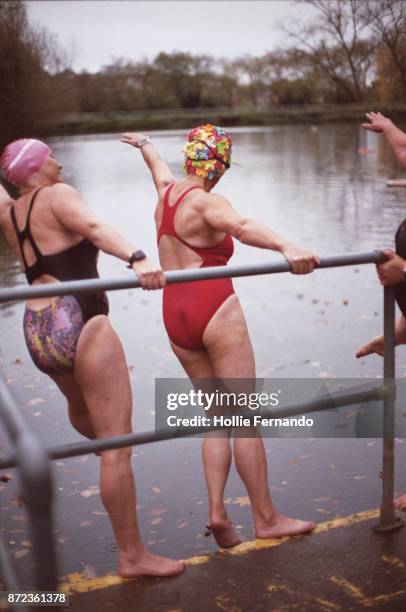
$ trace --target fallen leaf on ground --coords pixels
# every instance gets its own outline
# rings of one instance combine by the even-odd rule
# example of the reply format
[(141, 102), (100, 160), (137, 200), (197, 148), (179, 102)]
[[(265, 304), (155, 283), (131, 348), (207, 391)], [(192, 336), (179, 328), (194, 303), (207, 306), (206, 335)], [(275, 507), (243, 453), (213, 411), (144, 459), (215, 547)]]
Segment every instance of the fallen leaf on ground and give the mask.
[(232, 504), (236, 504), (240, 506), (241, 507), (248, 506), (250, 505), (250, 501), (248, 497), (246, 496), (241, 496), (233, 499)]
[(149, 514), (152, 516), (159, 516), (169, 511), (167, 510), (169, 509), (163, 508), (159, 509), (153, 509)]
[(81, 491), (80, 495), (86, 498), (100, 493), (100, 488), (94, 485), (90, 487), (90, 488), (83, 491)]
[(37, 405), (38, 404), (44, 402), (44, 399), (40, 398), (34, 398), (26, 402), (26, 405), (31, 406)]

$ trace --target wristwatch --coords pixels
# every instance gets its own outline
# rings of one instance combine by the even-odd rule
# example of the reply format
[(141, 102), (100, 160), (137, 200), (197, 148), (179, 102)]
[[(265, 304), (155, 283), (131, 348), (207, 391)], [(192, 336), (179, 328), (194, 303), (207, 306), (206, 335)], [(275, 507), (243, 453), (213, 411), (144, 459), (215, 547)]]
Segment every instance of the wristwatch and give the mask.
[(128, 260), (129, 264), (128, 262), (127, 268), (132, 268), (132, 266), (135, 262), (140, 261), (146, 258), (146, 254), (141, 250), (137, 250), (131, 254)]
[(145, 138), (138, 140), (135, 146), (140, 149), (140, 148), (146, 144), (151, 142), (151, 141), (150, 137), (146, 136)]

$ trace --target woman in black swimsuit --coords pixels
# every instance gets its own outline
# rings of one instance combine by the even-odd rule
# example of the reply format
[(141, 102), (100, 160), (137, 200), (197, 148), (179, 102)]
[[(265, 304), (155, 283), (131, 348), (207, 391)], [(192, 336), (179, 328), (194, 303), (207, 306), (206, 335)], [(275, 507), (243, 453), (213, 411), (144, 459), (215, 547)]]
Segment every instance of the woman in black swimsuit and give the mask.
[[(144, 289), (158, 289), (165, 283), (162, 271), (151, 266), (142, 251), (135, 251), (134, 246), (111, 227), (97, 219), (81, 200), (79, 194), (59, 179), (61, 167), (46, 144), (34, 139), (23, 139), (6, 146), (0, 161), (1, 168), (6, 178), (18, 186), (21, 196), (14, 202), (0, 186), (0, 226), (11, 247), (23, 266), (28, 282), (34, 285), (77, 279), (98, 278), (97, 259), (99, 249), (128, 262), (140, 279)], [(67, 399), (70, 421), (77, 431), (90, 438), (105, 438), (131, 432), (132, 397), (128, 371), (122, 346), (108, 319), (108, 301), (103, 293), (28, 300), (24, 317), (24, 332), (29, 352), (37, 366), (55, 381)], [(148, 552), (142, 543), (137, 525), (135, 490), (131, 464), (131, 447), (101, 452), (100, 488), (102, 500), (109, 514), (118, 544), (119, 572), (122, 577), (142, 575), (174, 575), (184, 570), (183, 564)]]

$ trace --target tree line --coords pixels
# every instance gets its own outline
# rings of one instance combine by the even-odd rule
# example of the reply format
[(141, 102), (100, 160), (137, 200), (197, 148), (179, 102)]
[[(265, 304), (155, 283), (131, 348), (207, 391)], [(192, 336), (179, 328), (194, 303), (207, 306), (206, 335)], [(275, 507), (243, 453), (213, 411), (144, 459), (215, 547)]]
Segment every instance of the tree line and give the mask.
[(272, 105), (362, 102), (406, 102), (406, 2), (402, 0), (304, 0), (314, 8), (312, 22), (298, 21), (283, 26), (288, 44), (284, 48), (257, 56), (245, 56), (233, 59), (224, 59), (182, 52), (160, 53), (152, 60), (117, 58), (96, 73), (83, 72), (77, 73), (71, 69), (72, 60), (46, 28), (34, 27), (29, 23), (24, 3), (20, 0), (0, 0), (0, 144), (16, 136), (33, 131), (40, 120), (51, 119), (67, 113), (93, 113), (132, 112), (143, 109), (243, 108), (256, 110), (267, 109)]

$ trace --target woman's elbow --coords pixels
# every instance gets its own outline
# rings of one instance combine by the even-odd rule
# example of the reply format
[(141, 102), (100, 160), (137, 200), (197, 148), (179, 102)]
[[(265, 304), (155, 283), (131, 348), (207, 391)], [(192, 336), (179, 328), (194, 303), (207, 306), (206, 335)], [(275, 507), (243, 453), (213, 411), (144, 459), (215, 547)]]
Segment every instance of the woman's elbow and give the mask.
[(250, 219), (248, 219), (242, 218), (236, 225), (233, 232), (232, 233), (234, 237), (242, 243), (246, 243), (247, 236), (249, 231)]
[(84, 237), (94, 244), (97, 244), (101, 237), (102, 233), (103, 223), (96, 219), (91, 221), (87, 225), (83, 234)]

